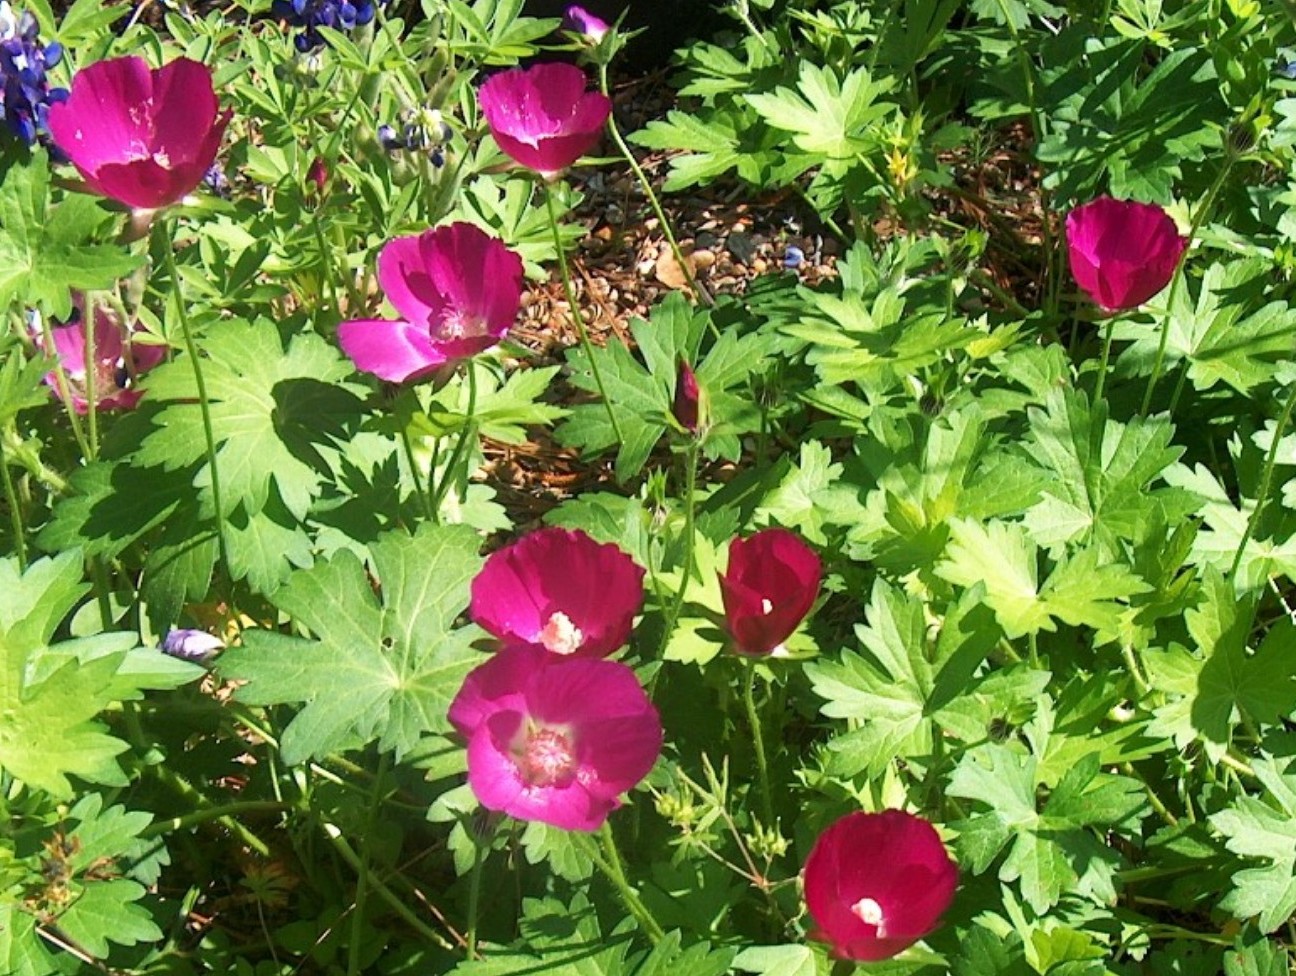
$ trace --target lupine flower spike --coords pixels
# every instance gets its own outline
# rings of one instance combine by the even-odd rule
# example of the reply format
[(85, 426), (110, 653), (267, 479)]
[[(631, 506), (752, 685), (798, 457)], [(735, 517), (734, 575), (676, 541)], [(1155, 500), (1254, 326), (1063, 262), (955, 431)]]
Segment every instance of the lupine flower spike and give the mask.
[(151, 210), (175, 203), (201, 183), (213, 161), (231, 112), (220, 112), (208, 67), (181, 57), (158, 69), (151, 69), (143, 59), (132, 56), (97, 62), (76, 72), (68, 100), (50, 107), (49, 126), (53, 139), (94, 191), (136, 209)]
[(405, 318), (398, 320), (355, 320), (341, 323), (337, 333), (342, 348), (359, 369), (394, 383), (421, 380), (446, 363), (484, 351), (500, 341), (515, 320), (520, 303), (523, 274), (522, 260), (499, 240), (467, 223), (453, 223), (413, 236), (396, 238), (386, 243), (378, 258), (378, 281), (391, 305)]
[(492, 554), (472, 584), (471, 615), (477, 623), (508, 646), (525, 646), (542, 649), (557, 656), (604, 657), (628, 643), (634, 617), (642, 608), (644, 570), (616, 545), (599, 543), (578, 529), (546, 528), (531, 533), (511, 545)]
[[(133, 386), (136, 378), (162, 361), (165, 355), (164, 346), (127, 343), (121, 323), (106, 308), (98, 307), (95, 316), (93, 382), (96, 410), (105, 411), (133, 408), (144, 394)], [(66, 325), (51, 328), (55, 354), (63, 369), (73, 407), (80, 415), (88, 412), (90, 384), (87, 380), (86, 341), (83, 301), (79, 296), (74, 299), (74, 310)], [(43, 379), (57, 397), (61, 394), (57, 371), (50, 371)], [(36, 331), (38, 344), (44, 337)]]
[(896, 809), (877, 813), (854, 812), (830, 825), (818, 838), (805, 865), (804, 888), (807, 907), (817, 926), (811, 937), (830, 943), (835, 958), (858, 961), (874, 961), (892, 957), (936, 929), (941, 915), (952, 901), (957, 884), (957, 869), (932, 825), (920, 817)]
[(46, 73), (62, 59), (63, 48), (57, 42), (41, 43), (38, 39), (39, 26), (35, 17), (27, 11), (16, 17), (9, 3), (0, 0), (0, 105), (8, 130), (29, 145), (48, 136), (48, 113), (50, 106), (68, 99), (68, 91), (60, 87), (50, 88)]
[(727, 571), (719, 576), (728, 630), (736, 650), (743, 654), (761, 656), (777, 652), (810, 610), (816, 600), (821, 579), (821, 565), (818, 556), (799, 536), (783, 528), (768, 528), (745, 539), (735, 539), (730, 545)]
[(1073, 210), (1067, 215), (1066, 232), (1070, 265), (1075, 280), (1094, 302), (1107, 311), (1133, 309), (1153, 297), (1169, 283), (1189, 241), (1180, 235), (1173, 220), (1160, 206), (1102, 196)]
[(586, 74), (575, 66), (559, 63), (543, 63), (524, 69), (513, 69), (495, 74), (482, 85), (477, 94), (480, 106), (499, 148), (520, 164), (551, 180), (595, 145), (611, 112), (611, 101), (600, 92), (586, 91)]
[(376, 9), (374, 0), (275, 0), (271, 5), (271, 14), (302, 30), (294, 37), (294, 44), (298, 52), (305, 54), (325, 45), (325, 37), (318, 31), (321, 26), (346, 32), (369, 23), (374, 19)]
[(536, 820), (567, 830), (594, 831), (620, 803), (619, 796), (634, 787), (651, 769), (662, 747), (662, 729), (657, 712), (629, 667), (614, 661), (559, 657), (539, 647), (506, 647), (470, 673), (448, 710), (451, 722), (468, 743), (468, 784), (484, 807), (524, 820)]

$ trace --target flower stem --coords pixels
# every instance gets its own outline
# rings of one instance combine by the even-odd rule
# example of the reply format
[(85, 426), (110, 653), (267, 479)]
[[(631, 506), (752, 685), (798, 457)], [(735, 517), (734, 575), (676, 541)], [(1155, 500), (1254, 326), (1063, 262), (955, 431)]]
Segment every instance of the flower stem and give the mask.
[[(425, 488), (422, 478), (420, 477), (407, 426), (402, 424), (401, 433), (401, 438), (406, 459), (410, 469), (416, 492), (426, 517), (435, 524), (439, 521), (438, 512), (432, 501), (430, 494)], [(435, 475), (434, 469), (431, 476)]]
[(1104, 324), (1102, 350), (1099, 373), (1096, 382), (1093, 399), (1095, 404), (1102, 399), (1106, 381), (1112, 343), (1115, 317), (1111, 315)]
[[(225, 512), (222, 499), (216, 449), (208, 396), (203, 372), (181, 288), (181, 282), (170, 236), (165, 236), (161, 242), (176, 304), (187, 353), (194, 374), (204, 434), (207, 459), (211, 474), (212, 495), (218, 547), (221, 562), (228, 580), (233, 579), (225, 533)], [(164, 221), (157, 225), (163, 229), (168, 226)]]
[(477, 838), (474, 834), (474, 858), (469, 881), (468, 920), (465, 941), (465, 957), (470, 961), (476, 957), (477, 933), (482, 873), (486, 855), (483, 851), (484, 846), (489, 850), (490, 839)]
[(551, 186), (546, 182), (544, 186), (545, 200), (562, 278), (573, 321), (576, 325), (581, 343), (597, 388), (604, 404), (618, 447), (623, 443), (623, 437), (611, 401), (608, 396), (586, 327), (581, 309), (574, 290), (561, 237)]
[(0, 437), (0, 480), (2, 480), (5, 499), (9, 512), (19, 570), (20, 574), (26, 571), (27, 564), (27, 552), (25, 538), (25, 527), (19, 498), (15, 490), (4, 448), (3, 439)]
[(371, 846), (369, 838), (373, 836), (377, 812), (382, 800), (382, 792), (391, 756), (384, 751), (380, 757), (378, 770), (375, 776), (365, 821), (362, 852), (357, 869), (357, 883), (348, 952), (347, 976), (357, 976), (361, 972), (360, 961), (361, 946), (365, 923), (365, 913), (371, 878), (371, 866), (370, 862)]
[(654, 944), (664, 938), (665, 933), (644, 904), (638, 893), (627, 880), (609, 822), (605, 821), (599, 832), (604, 856), (600, 856), (594, 844), (584, 834), (572, 834), (582, 838), (586, 845), (586, 853), (617, 890), (627, 908)]
[(46, 355), (54, 357), (54, 370), (57, 390), (60, 398), (64, 404), (73, 435), (84, 458), (89, 459), (93, 456), (89, 444), (86, 440), (73, 402), (66, 370), (54, 342), (52, 330), (47, 317), (40, 316), (42, 332), (43, 349)]
[(96, 341), (97, 337), (96, 319), (97, 311), (93, 294), (88, 292), (83, 295), (83, 308), (82, 323), (84, 330), (84, 344), (83, 348), (85, 373), (87, 432), (90, 453), (86, 461), (97, 459), (99, 445), (98, 434), (98, 400), (99, 396)]
[(214, 820), (223, 820), (245, 814), (257, 813), (281, 812), (291, 808), (290, 804), (275, 800), (243, 801), (196, 810), (184, 815), (160, 821), (155, 821), (142, 831), (139, 836), (146, 839), (190, 828)]
[(1228, 575), (1231, 579), (1235, 577), (1243, 557), (1246, 546), (1254, 535), (1259, 525), (1269, 491), (1280, 443), (1285, 434), (1296, 403), (1296, 382), (1292, 382), (1284, 406), (1277, 423), (1263, 469), (1255, 506), (1234, 556)]
[[(658, 220), (675, 261), (689, 286), (699, 301), (707, 305), (714, 305), (714, 299), (696, 278), (692, 265), (683, 254), (672, 229), (649, 179), (627, 144), (615, 120), (615, 113), (609, 113), (608, 128), (614, 142), (632, 170)], [(608, 74), (608, 65), (604, 64), (600, 66), (600, 89), (605, 96), (611, 98)]]
[(680, 583), (665, 618), (658, 657), (663, 657), (682, 609), (693, 568), (695, 541), (695, 494), (698, 454), (698, 442), (696, 438), (690, 441), (686, 454), (684, 502), (685, 506), (684, 551)]
[(756, 672), (756, 665), (754, 661), (741, 662), (745, 666), (744, 691), (744, 702), (754, 747), (757, 769), (763, 821), (766, 827), (772, 826), (774, 822), (767, 761), (761, 723), (755, 703), (754, 692)]
[[(477, 398), (477, 386), (475, 363), (468, 359), (466, 366), (466, 376), (469, 393), (468, 405), (464, 424), (459, 433), (455, 447), (434, 493), (431, 502), (433, 521), (439, 521), (441, 508), (458, 468), (465, 462), (467, 443), (470, 433), (475, 434), (474, 418)], [(468, 476), (465, 472), (465, 483)]]
[(1219, 173), (1192, 219), (1188, 233), (1188, 242), (1180, 255), (1174, 270), (1166, 304), (1166, 317), (1163, 323), (1153, 367), (1140, 409), (1140, 416), (1146, 417), (1150, 408), (1154, 390), (1162, 374), (1175, 297), (1185, 275), (1184, 270), (1189, 252), (1200, 228), (1213, 205), (1215, 199), (1235, 161), (1234, 155), (1229, 153)]

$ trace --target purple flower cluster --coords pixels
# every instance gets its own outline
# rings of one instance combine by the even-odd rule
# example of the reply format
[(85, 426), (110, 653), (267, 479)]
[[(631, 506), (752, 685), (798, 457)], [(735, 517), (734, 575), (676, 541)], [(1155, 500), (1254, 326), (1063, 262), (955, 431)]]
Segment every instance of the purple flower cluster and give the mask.
[(41, 44), (37, 38), (39, 26), (34, 16), (26, 11), (16, 18), (8, 2), (0, 0), (0, 107), (9, 130), (29, 145), (48, 135), (47, 114), (50, 105), (67, 100), (68, 90), (60, 87), (50, 88), (45, 72), (60, 61), (63, 51), (58, 43)]
[(304, 28), (294, 39), (295, 47), (303, 54), (325, 45), (325, 41), (318, 28), (327, 27), (344, 31), (348, 31), (372, 21), (376, 11), (375, 2), (382, 3), (386, 0), (274, 0), (271, 9), (273, 15), (284, 19), (294, 26)]

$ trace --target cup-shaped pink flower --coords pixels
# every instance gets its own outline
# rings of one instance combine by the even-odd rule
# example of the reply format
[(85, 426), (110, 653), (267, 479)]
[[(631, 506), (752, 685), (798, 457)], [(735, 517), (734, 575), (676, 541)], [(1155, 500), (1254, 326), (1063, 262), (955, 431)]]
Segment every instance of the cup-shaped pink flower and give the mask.
[(524, 820), (537, 820), (566, 830), (595, 831), (621, 802), (619, 798), (647, 775), (661, 751), (662, 731), (659, 716), (630, 667), (608, 660), (558, 657), (538, 647), (506, 647), (470, 673), (449, 708), (449, 719), (467, 743), (469, 785), (484, 807)]
[(611, 101), (601, 93), (586, 90), (586, 76), (581, 69), (565, 63), (541, 63), (526, 69), (513, 69), (492, 75), (478, 90), (478, 100), (491, 132), (500, 148), (518, 163), (550, 179), (568, 167), (596, 144), (612, 109)]
[(338, 329), (339, 344), (358, 368), (391, 382), (420, 380), (448, 362), (474, 355), (497, 344), (516, 320), (524, 277), (521, 258), (496, 238), (470, 224), (459, 222), (431, 229), (419, 235), (394, 238), (383, 247), (378, 260), (378, 283), (403, 320), (354, 320), (341, 323)]
[(1136, 307), (1160, 292), (1170, 281), (1188, 241), (1180, 235), (1172, 218), (1159, 206), (1103, 196), (1072, 210), (1065, 221), (1070, 266), (1075, 280), (1094, 302), (1107, 311), (1129, 310)]
[(76, 72), (67, 101), (50, 106), (48, 121), (51, 137), (94, 191), (136, 209), (156, 209), (176, 202), (198, 185), (214, 160), (231, 112), (220, 112), (208, 67), (186, 58), (179, 58), (156, 70), (139, 57), (131, 56), (96, 62)]
[[(86, 326), (82, 300), (78, 295), (74, 300), (74, 311), (67, 324), (50, 329), (56, 356), (62, 368), (67, 385), (67, 392), (74, 408), (80, 414), (87, 414), (92, 384), (97, 412), (133, 408), (144, 394), (133, 386), (136, 378), (162, 361), (165, 355), (165, 346), (130, 342), (117, 318), (102, 306), (96, 309), (94, 328), (94, 362), (87, 364)], [(61, 395), (58, 371), (50, 371), (43, 379), (57, 397)], [(38, 345), (44, 342), (39, 332), (36, 337)], [(93, 385), (87, 370), (88, 364), (92, 370)]]
[(644, 570), (616, 545), (597, 542), (582, 531), (552, 527), (538, 530), (490, 555), (471, 586), (471, 615), (475, 621), (507, 646), (531, 646), (555, 655), (600, 658), (627, 644), (635, 615), (642, 609)]
[(811, 937), (830, 943), (834, 957), (861, 962), (890, 958), (935, 930), (953, 898), (958, 880), (957, 868), (930, 822), (897, 809), (874, 813), (854, 812), (833, 823), (818, 838), (805, 865), (804, 890), (808, 909), (817, 926)]
[(750, 655), (766, 655), (776, 651), (796, 629), (814, 604), (821, 580), (821, 563), (815, 552), (795, 533), (777, 527), (763, 530), (746, 539), (735, 539), (730, 543), (728, 568), (719, 578), (728, 631), (738, 652)]

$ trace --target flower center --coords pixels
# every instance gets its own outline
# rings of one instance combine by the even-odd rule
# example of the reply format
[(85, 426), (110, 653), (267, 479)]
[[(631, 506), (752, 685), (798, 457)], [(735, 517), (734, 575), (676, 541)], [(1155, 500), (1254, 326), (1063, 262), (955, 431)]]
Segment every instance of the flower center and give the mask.
[(577, 761), (568, 738), (557, 730), (541, 728), (529, 733), (518, 760), (518, 768), (528, 785), (542, 787), (561, 784), (569, 780), (576, 770)]
[(552, 614), (536, 639), (549, 651), (562, 655), (569, 655), (578, 650), (584, 640), (584, 635), (564, 612), (559, 611)]
[(441, 319), (432, 326), (433, 337), (441, 341), (454, 340), (470, 337), (478, 337), (487, 334), (488, 328), (486, 321), (481, 317), (456, 309), (447, 311)]
[(773, 611), (773, 602), (767, 598), (762, 598), (761, 605), (762, 614), (767, 615)]
[(865, 924), (875, 926), (877, 937), (885, 938), (884, 923), (884, 916), (882, 908), (878, 902), (872, 898), (864, 897), (851, 906), (850, 911)]

